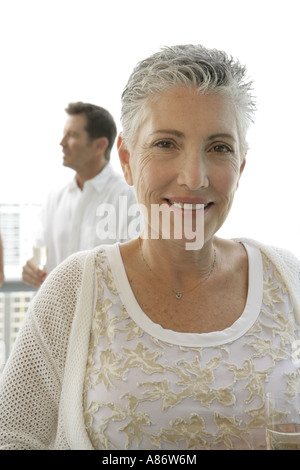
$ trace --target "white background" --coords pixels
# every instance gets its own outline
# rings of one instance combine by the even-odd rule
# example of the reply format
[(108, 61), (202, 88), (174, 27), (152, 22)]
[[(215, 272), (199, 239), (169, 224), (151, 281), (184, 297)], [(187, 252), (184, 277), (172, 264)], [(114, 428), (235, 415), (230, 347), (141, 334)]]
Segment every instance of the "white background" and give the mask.
[[(201, 43), (206, 46), (223, 49), (247, 65), (249, 75), (253, 78), (258, 107), (256, 122), (249, 135), (250, 149), (246, 166), (231, 214), (219, 234), (228, 237), (246, 236), (290, 249), (300, 258), (299, 234), (300, 230), (299, 213), (300, 103), (299, 0), (213, 0), (153, 0), (149, 1), (121, 0), (0, 0), (0, 82), (1, 128), (0, 153), (0, 201), (4, 203), (21, 202), (42, 202), (50, 189), (70, 179), (74, 175), (71, 170), (62, 167), (62, 153), (59, 144), (66, 118), (64, 109), (70, 101), (87, 101), (106, 107), (115, 117), (119, 131), (120, 97), (129, 75), (137, 62), (163, 46), (184, 43)], [(115, 146), (112, 162), (119, 169)]]

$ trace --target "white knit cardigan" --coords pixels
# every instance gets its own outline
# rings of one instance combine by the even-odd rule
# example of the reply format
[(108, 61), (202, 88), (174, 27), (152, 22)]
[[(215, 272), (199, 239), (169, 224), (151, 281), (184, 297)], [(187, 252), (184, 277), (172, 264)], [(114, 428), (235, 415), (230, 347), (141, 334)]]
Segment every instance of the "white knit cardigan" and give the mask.
[[(0, 381), (0, 449), (69, 449), (84, 450), (93, 449), (85, 428), (83, 408), (83, 391), (89, 345), (91, 323), (95, 306), (96, 292), (95, 257), (100, 248), (91, 251), (78, 253), (70, 257), (53, 271), (35, 297), (28, 311), (22, 328)], [(300, 262), (288, 251), (263, 245), (259, 242), (247, 239), (238, 239), (260, 249), (276, 266), (287, 286), (296, 316), (300, 320)]]

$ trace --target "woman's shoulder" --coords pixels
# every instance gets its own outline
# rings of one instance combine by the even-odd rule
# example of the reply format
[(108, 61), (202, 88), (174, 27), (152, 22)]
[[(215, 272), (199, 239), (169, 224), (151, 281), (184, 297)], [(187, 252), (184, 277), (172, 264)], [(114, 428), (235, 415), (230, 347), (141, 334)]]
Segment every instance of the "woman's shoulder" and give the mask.
[(281, 262), (292, 267), (296, 267), (300, 268), (300, 261), (295, 254), (288, 249), (283, 247), (276, 246), (264, 243), (254, 239), (246, 238), (240, 238), (238, 239), (234, 239), (241, 242), (257, 248), (262, 252), (268, 257), (274, 261)]
[(280, 275), (290, 294), (295, 311), (300, 321), (300, 260), (290, 250), (272, 245), (268, 245), (252, 239), (239, 239), (244, 243), (248, 244), (259, 249), (261, 253), (269, 259)]
[[(42, 286), (39, 289), (34, 300), (34, 310), (38, 313), (41, 309), (41, 305), (44, 305), (44, 309), (53, 310), (51, 305), (56, 305), (55, 312), (61, 311), (64, 315), (73, 314), (78, 300), (81, 296), (88, 295), (94, 286), (95, 270), (95, 259), (102, 248), (99, 247), (96, 249), (78, 252), (71, 255), (50, 272)], [(52, 310), (51, 316), (56, 313)]]
[(80, 279), (85, 271), (89, 265), (92, 265), (96, 255), (93, 250), (89, 250), (85, 251), (77, 252), (68, 257), (52, 270), (46, 279), (44, 285), (56, 283), (60, 283), (63, 284), (70, 281), (71, 278), (75, 282)]
[(74, 316), (80, 305), (87, 305), (93, 296), (95, 273), (95, 260), (98, 250), (94, 250), (84, 251), (73, 254), (57, 266), (47, 277), (44, 283), (39, 289), (32, 302), (28, 311), (28, 321), (38, 324), (40, 330), (43, 334), (45, 338), (53, 333), (53, 329), (60, 332), (60, 336), (65, 334), (70, 329)]
[(44, 285), (56, 283), (62, 284), (69, 283), (72, 279), (72, 284), (81, 283), (83, 277), (86, 279), (94, 276), (95, 264), (96, 260), (103, 257), (107, 258), (108, 255), (113, 256), (119, 252), (119, 244), (114, 244), (112, 245), (100, 245), (92, 249), (78, 252), (72, 254), (63, 261), (55, 268), (51, 272), (46, 279)]

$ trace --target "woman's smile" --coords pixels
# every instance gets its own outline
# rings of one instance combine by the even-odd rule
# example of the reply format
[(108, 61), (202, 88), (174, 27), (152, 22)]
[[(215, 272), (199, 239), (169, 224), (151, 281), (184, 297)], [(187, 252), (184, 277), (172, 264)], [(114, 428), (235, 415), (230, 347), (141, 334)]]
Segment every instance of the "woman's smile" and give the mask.
[(185, 202), (180, 198), (179, 197), (177, 201), (176, 199), (178, 198), (174, 198), (170, 199), (165, 200), (171, 210), (183, 216), (192, 215), (192, 216), (196, 216), (196, 214), (203, 211), (204, 215), (209, 211), (213, 204), (213, 202), (205, 202), (201, 201), (195, 202)]

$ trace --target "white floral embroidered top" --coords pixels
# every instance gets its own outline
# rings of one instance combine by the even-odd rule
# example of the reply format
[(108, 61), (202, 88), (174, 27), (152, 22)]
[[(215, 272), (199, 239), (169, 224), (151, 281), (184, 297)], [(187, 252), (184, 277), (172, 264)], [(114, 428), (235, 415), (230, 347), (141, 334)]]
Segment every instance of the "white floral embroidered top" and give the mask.
[(94, 448), (101, 449), (265, 449), (265, 438), (264, 397), (267, 390), (284, 389), (291, 395), (300, 390), (300, 366), (293, 350), (297, 328), (289, 296), (281, 276), (270, 260), (257, 247), (245, 244), (249, 260), (249, 285), (247, 302), (243, 314), (231, 327), (223, 331), (201, 334), (187, 334), (166, 330), (151, 321), (140, 308), (131, 290), (117, 245), (99, 252), (96, 259), (97, 283), (98, 288), (97, 303), (92, 323), (91, 338), (84, 387), (84, 415), (87, 432)]

